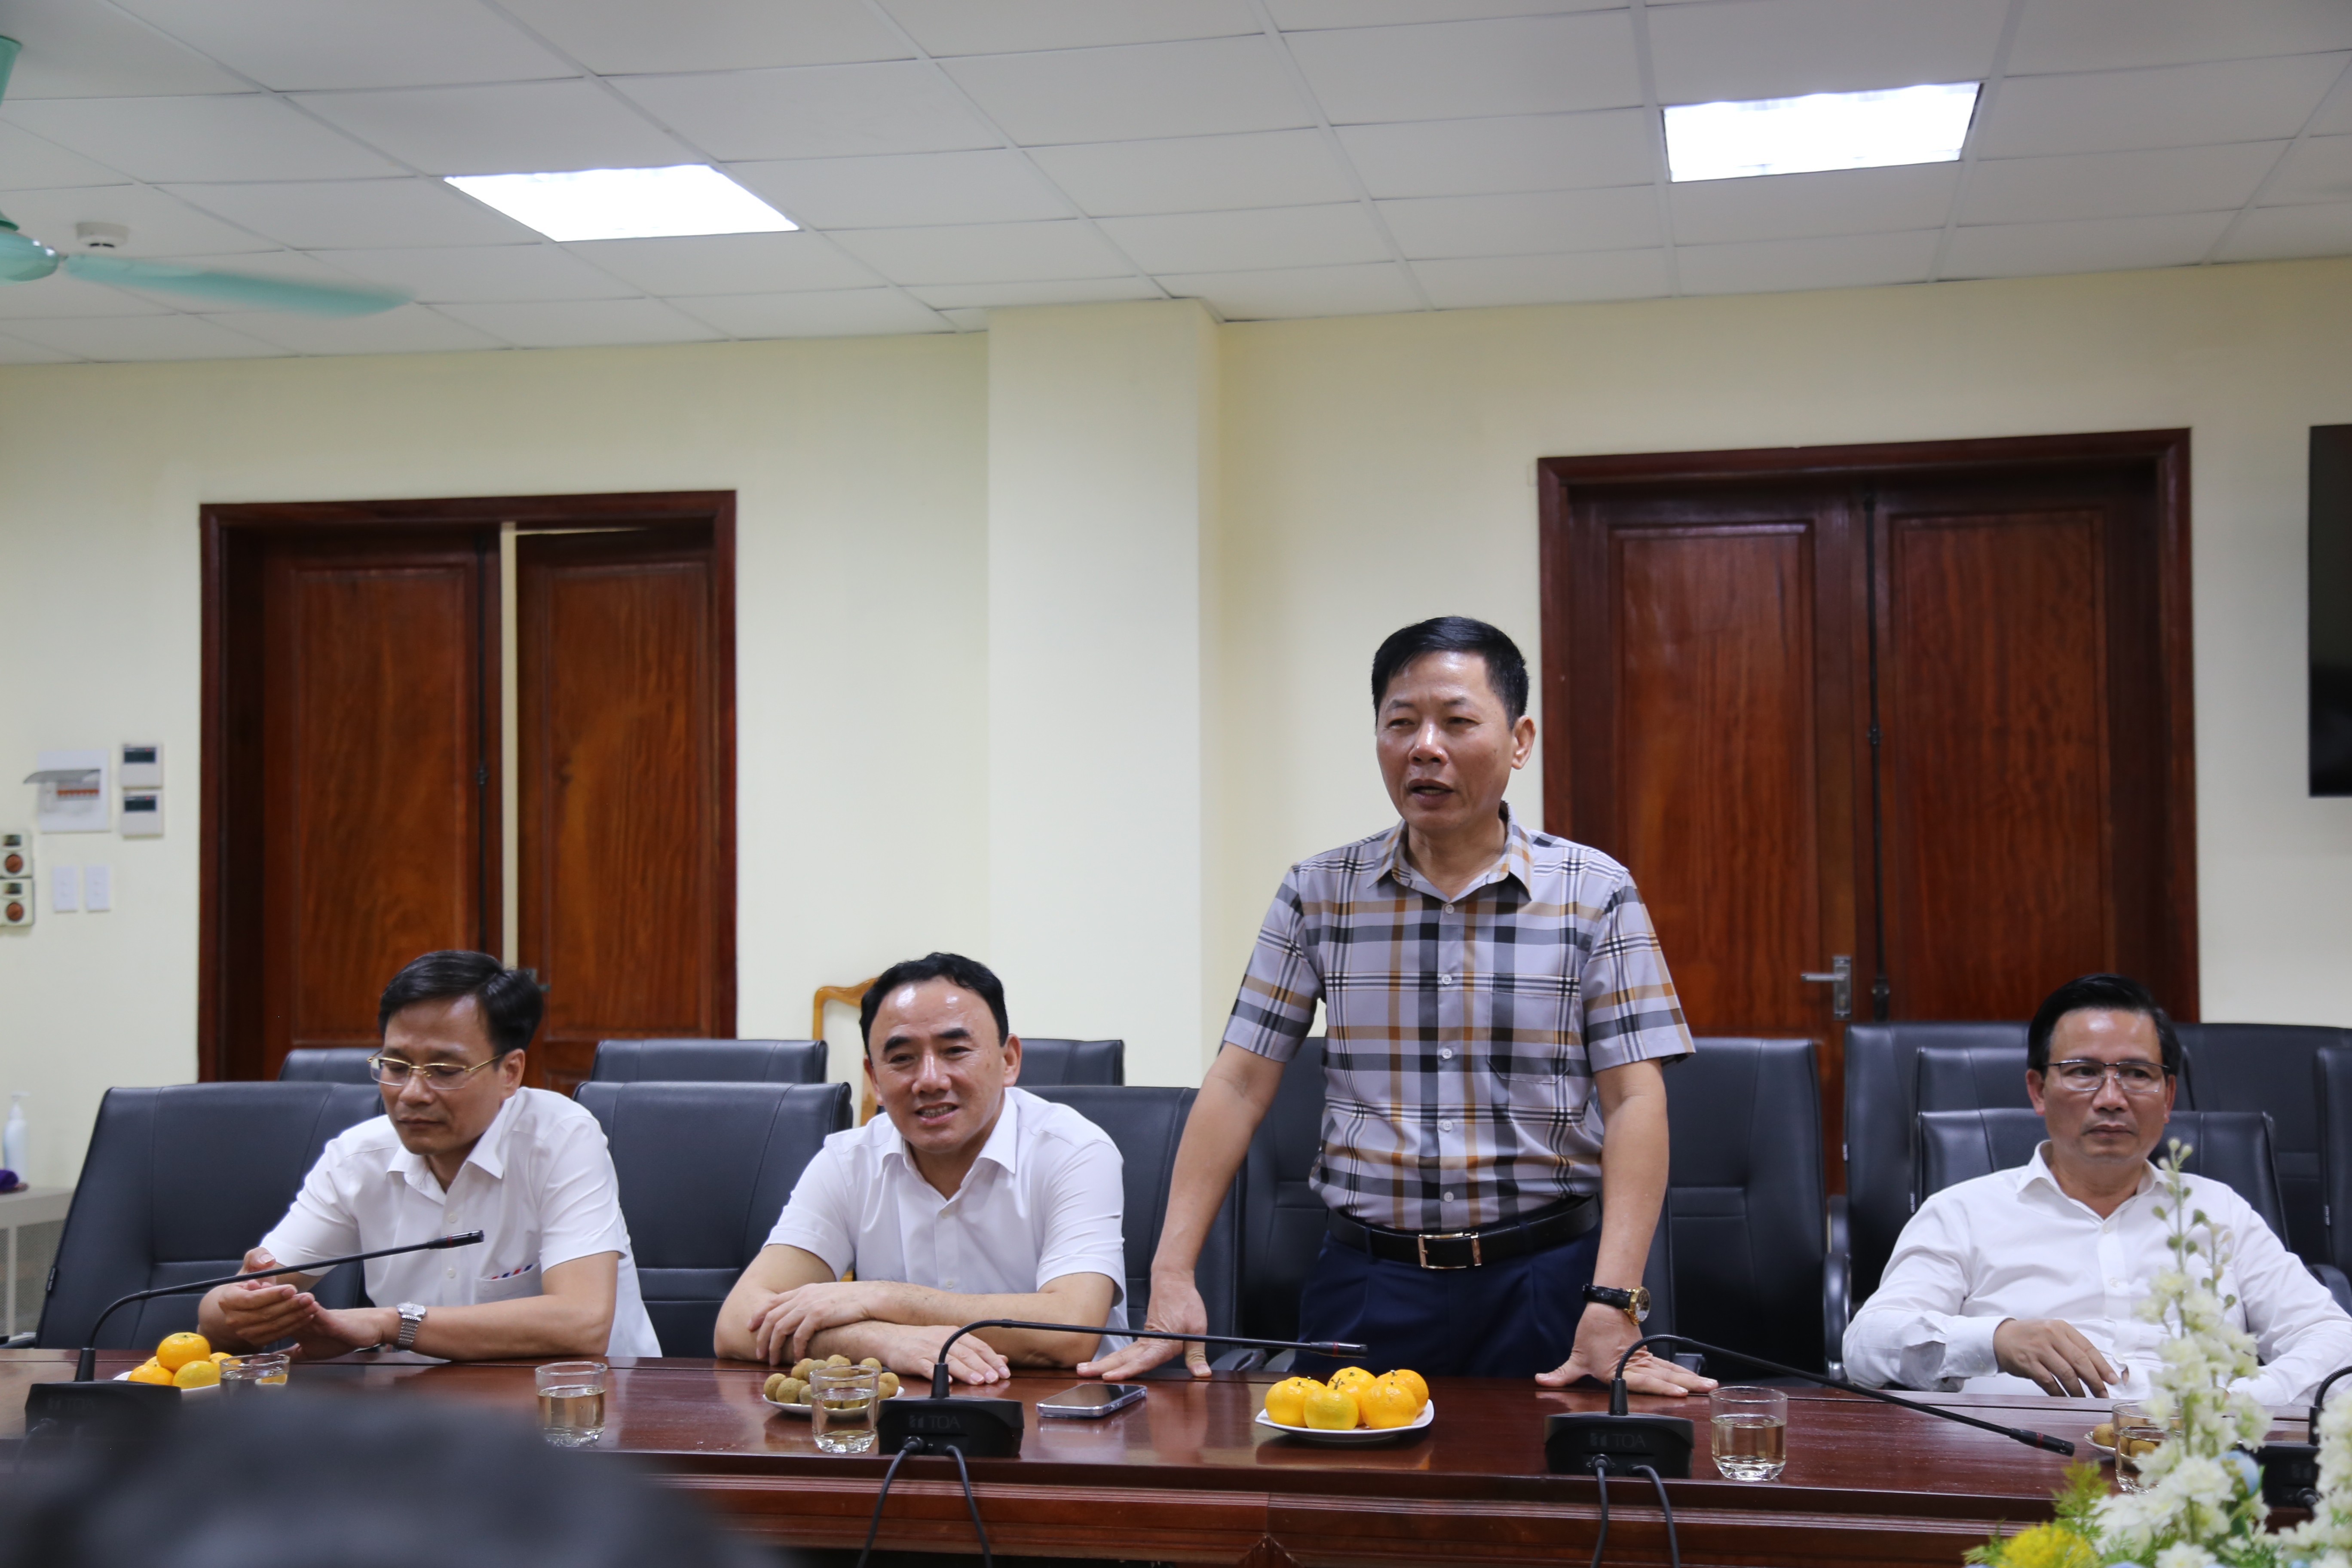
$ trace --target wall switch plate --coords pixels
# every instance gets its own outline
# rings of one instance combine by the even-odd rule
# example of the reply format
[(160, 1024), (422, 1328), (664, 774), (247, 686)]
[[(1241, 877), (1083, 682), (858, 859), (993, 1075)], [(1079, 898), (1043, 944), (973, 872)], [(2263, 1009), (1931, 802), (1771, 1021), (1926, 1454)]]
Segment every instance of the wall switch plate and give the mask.
[(48, 879), (51, 888), (53, 913), (78, 912), (80, 902), (80, 868), (73, 866), (52, 867)]
[(122, 837), (162, 837), (164, 831), (163, 795), (161, 789), (125, 789), (122, 794), (119, 830)]
[(119, 784), (125, 788), (154, 788), (163, 785), (163, 746), (158, 742), (124, 742), (121, 748)]
[(33, 882), (24, 879), (0, 879), (0, 927), (30, 927), (34, 922), (36, 907)]
[(110, 866), (94, 864), (83, 868), (83, 907), (86, 912), (105, 912), (112, 910)]
[(34, 869), (32, 835), (21, 830), (0, 830), (0, 878), (24, 878), (31, 876)]

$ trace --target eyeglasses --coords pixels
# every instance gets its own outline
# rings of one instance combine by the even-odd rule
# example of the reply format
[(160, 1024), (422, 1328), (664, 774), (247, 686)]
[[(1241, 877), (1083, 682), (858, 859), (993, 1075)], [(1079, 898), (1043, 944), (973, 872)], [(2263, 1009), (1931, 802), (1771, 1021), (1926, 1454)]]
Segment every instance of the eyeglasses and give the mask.
[(496, 1065), (502, 1058), (498, 1056), (469, 1068), (451, 1063), (412, 1063), (403, 1058), (377, 1053), (366, 1059), (374, 1081), (384, 1086), (404, 1087), (414, 1077), (435, 1093), (445, 1093), (454, 1089), (476, 1073)]
[(2107, 1063), (2084, 1058), (2071, 1058), (2049, 1063), (2045, 1074), (2068, 1090), (2083, 1094), (2096, 1094), (2111, 1075), (2126, 1095), (2137, 1097), (2155, 1096), (2162, 1093), (2167, 1075), (2159, 1065), (2138, 1061)]

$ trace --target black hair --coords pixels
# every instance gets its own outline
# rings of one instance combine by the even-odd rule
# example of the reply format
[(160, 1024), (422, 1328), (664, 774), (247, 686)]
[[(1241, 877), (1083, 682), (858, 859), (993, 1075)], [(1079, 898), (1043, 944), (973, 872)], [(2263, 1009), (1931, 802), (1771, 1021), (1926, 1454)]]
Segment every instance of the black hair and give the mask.
[(384, 988), (379, 1002), (378, 1026), (380, 1039), (392, 1016), (412, 1005), (470, 996), (475, 1000), (496, 1058), (527, 1047), (541, 1023), (545, 1003), (533, 975), (524, 970), (505, 968), (496, 957), (477, 952), (446, 950), (423, 954), (407, 963)]
[(862, 998), (860, 1013), (861, 1037), (870, 1053), (872, 1027), (879, 1007), (888, 993), (902, 985), (943, 979), (984, 999), (998, 1028), (1000, 1047), (1011, 1033), (1002, 982), (984, 964), (962, 955), (935, 951), (921, 958), (903, 961), (889, 967), (870, 985)]
[(348, 1568), (755, 1568), (764, 1558), (687, 1500), (637, 1471), (589, 1461), (546, 1446), (529, 1421), (425, 1400), (362, 1398), (294, 1391), (192, 1408), (147, 1435), (39, 1453), (28, 1447), (0, 1505), (0, 1568), (307, 1568), (324, 1563)]
[(2169, 1076), (2179, 1075), (2183, 1054), (2173, 1023), (2147, 988), (2133, 979), (2117, 974), (2100, 973), (2077, 977), (2059, 986), (2040, 1005), (2028, 1029), (2028, 1070), (2047, 1071), (2051, 1038), (2061, 1018), (2072, 1012), (2089, 1009), (2122, 1011), (2149, 1017), (2158, 1035), (2164, 1070)]
[(1378, 647), (1371, 668), (1371, 693), (1377, 713), (1395, 676), (1414, 660), (1431, 653), (1457, 652), (1478, 655), (1485, 662), (1490, 687), (1506, 710), (1513, 725), (1526, 713), (1530, 683), (1524, 658), (1515, 642), (1496, 626), (1467, 616), (1449, 616), (1425, 620), (1395, 631)]

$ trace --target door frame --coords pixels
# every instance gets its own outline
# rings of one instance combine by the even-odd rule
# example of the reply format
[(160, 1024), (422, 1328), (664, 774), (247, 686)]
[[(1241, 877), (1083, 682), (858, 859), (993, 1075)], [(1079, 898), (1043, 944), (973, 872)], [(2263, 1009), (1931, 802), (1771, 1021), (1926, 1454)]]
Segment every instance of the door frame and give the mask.
[[(2176, 1018), (2191, 1022), (2200, 1016), (2189, 535), (2189, 430), (2167, 429), (1973, 439), (1552, 458), (1538, 459), (1540, 633), (1545, 650), (1570, 646), (1572, 563), (1570, 528), (1578, 491), (1620, 485), (1744, 479), (1925, 478), (2020, 465), (2043, 467), (2144, 465), (2153, 482), (2161, 755), (2165, 760), (2162, 866), (2158, 895), (2176, 915), (2167, 930), (2168, 988)], [(1543, 798), (1547, 830), (1573, 836), (1571, 714), (1577, 705), (1573, 671), (1547, 654), (1539, 659), (1543, 704)], [(1870, 942), (1863, 921), (1856, 940)]]
[[(201, 603), (197, 1070), (202, 1082), (223, 1079), (228, 1072), (227, 965), (243, 957), (231, 944), (250, 940), (229, 908), (229, 815), (225, 805), (232, 752), (241, 749), (231, 731), (227, 625), (236, 580), (252, 551), (268, 536), (318, 535), (343, 530), (492, 528), (508, 521), (530, 526), (622, 525), (653, 529), (708, 529), (711, 542), (713, 611), (711, 628), (717, 801), (711, 826), (716, 926), (714, 984), (719, 1019), (731, 1030), (737, 993), (735, 491), (713, 490), (343, 501), (205, 504), (200, 508)], [(485, 636), (498, 637), (495, 597), (486, 605)]]

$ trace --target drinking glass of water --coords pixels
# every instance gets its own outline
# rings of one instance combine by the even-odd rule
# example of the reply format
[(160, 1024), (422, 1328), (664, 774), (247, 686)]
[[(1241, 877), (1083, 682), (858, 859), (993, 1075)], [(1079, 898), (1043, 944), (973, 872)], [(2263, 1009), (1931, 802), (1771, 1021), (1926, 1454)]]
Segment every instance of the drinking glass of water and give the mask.
[(1786, 1464), (1787, 1396), (1783, 1391), (1772, 1388), (1733, 1386), (1717, 1388), (1712, 1394), (1712, 1457), (1720, 1474), (1727, 1479), (1746, 1481), (1762, 1481), (1779, 1479)]
[(225, 1395), (241, 1394), (263, 1389), (286, 1387), (289, 1375), (289, 1357), (285, 1353), (261, 1352), (226, 1359), (220, 1365), (221, 1388)]
[(878, 1400), (878, 1373), (869, 1368), (821, 1366), (814, 1369), (808, 1395), (811, 1412), (812, 1435), (818, 1449), (831, 1453), (863, 1453), (872, 1449), (876, 1441), (876, 1409)]
[(554, 1446), (572, 1447), (593, 1445), (604, 1430), (607, 1365), (598, 1361), (571, 1361), (545, 1364), (535, 1370), (542, 1432), (545, 1440)]

